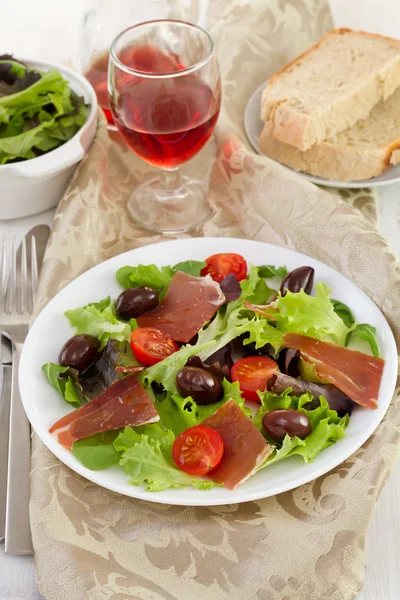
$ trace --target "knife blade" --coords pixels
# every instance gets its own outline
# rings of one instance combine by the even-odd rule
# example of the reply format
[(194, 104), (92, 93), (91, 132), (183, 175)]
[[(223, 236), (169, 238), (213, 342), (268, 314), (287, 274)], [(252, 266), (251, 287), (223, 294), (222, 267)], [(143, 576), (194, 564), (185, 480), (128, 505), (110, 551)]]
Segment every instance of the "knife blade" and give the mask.
[(7, 472), (8, 470), (8, 452), (9, 430), (10, 402), (12, 374), (12, 369), (11, 364), (6, 364), (2, 363), (1, 367), (2, 373), (2, 382), (0, 400), (0, 541), (4, 540), (5, 534), (6, 493)]
[(11, 392), (11, 373), (12, 349), (10, 340), (5, 335), (0, 335), (0, 406), (0, 541), (4, 539), (5, 533), (6, 490), (8, 453), (9, 423), (10, 404), (9, 400)]

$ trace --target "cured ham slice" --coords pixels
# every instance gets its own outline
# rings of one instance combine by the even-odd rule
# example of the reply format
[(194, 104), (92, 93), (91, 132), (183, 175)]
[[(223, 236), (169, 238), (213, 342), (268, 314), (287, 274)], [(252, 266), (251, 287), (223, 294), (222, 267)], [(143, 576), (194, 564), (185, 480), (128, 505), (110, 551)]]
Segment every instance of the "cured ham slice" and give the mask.
[(182, 272), (176, 272), (172, 278), (170, 285), (162, 302), (156, 309), (141, 316), (137, 320), (139, 327), (153, 327), (163, 332), (176, 341), (187, 342), (198, 332), (205, 322), (210, 320), (217, 310), (225, 301), (225, 297), (220, 288), (219, 284), (212, 279), (210, 275), (203, 277), (195, 277)]
[(293, 333), (288, 333), (283, 336), (285, 345), (299, 350), (303, 359), (314, 364), (317, 374), (322, 380), (327, 381), (335, 385), (355, 402), (364, 407), (373, 409), (377, 408), (377, 400), (385, 362), (383, 359), (373, 357), (361, 352), (338, 346), (329, 342), (324, 342), (304, 335)]
[(227, 402), (212, 415), (201, 423), (215, 430), (221, 435), (224, 443), (224, 453), (220, 464), (207, 476), (213, 480), (222, 484), (229, 489), (233, 489), (252, 475), (272, 452), (273, 448), (269, 445), (250, 419), (244, 413), (232, 398)]
[(76, 440), (82, 439), (103, 431), (114, 430), (128, 426), (136, 426), (154, 422), (159, 420), (159, 416), (150, 398), (137, 377), (137, 371), (116, 381), (98, 397), (63, 417), (52, 426), (49, 431), (61, 445), (70, 450)]

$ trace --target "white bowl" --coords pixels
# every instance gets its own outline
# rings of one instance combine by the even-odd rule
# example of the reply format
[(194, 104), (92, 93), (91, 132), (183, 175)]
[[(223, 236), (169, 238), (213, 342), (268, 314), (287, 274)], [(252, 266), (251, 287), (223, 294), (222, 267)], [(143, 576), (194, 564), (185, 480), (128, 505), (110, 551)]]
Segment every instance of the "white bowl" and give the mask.
[(67, 142), (61, 146), (39, 157), (15, 163), (0, 165), (0, 220), (18, 218), (38, 213), (55, 206), (59, 201), (74, 171), (93, 141), (97, 125), (97, 100), (95, 92), (90, 83), (81, 75), (61, 65), (43, 61), (23, 61), (31, 67), (44, 71), (56, 68), (70, 83), (71, 89), (79, 95), (84, 97), (86, 103), (90, 104), (89, 114), (86, 122), (76, 134)]

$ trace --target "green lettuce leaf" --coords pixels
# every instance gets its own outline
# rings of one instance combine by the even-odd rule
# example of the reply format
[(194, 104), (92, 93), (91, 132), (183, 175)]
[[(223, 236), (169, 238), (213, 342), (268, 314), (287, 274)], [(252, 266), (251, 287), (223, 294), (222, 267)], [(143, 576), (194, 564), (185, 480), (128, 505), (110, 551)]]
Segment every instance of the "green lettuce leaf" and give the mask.
[(366, 341), (369, 345), (371, 349), (372, 353), (374, 357), (379, 358), (380, 356), (380, 350), (379, 345), (376, 338), (376, 328), (368, 324), (358, 324), (350, 333), (346, 341), (346, 346), (354, 335), (355, 336), (362, 340)]
[(369, 344), (373, 356), (379, 358), (380, 356), (380, 349), (376, 337), (376, 329), (372, 326), (368, 324), (356, 324), (356, 322), (353, 314), (347, 305), (337, 300), (332, 299), (331, 302), (334, 308), (335, 313), (341, 318), (345, 325), (349, 328), (349, 332), (347, 335), (345, 345), (349, 344), (351, 339), (355, 336)]
[(129, 340), (131, 332), (130, 325), (116, 318), (112, 308), (109, 304), (104, 308), (99, 308), (96, 306), (105, 306), (106, 299), (101, 302), (76, 309), (66, 310), (65, 315), (70, 322), (71, 326), (75, 328), (75, 334), (87, 334), (98, 338), (102, 347), (104, 347), (110, 338), (120, 341)]
[(347, 305), (335, 299), (331, 299), (332, 304), (335, 312), (342, 320), (346, 326), (346, 327), (350, 328), (354, 325), (355, 321), (354, 315)]
[(77, 383), (71, 375), (65, 375), (70, 369), (69, 367), (65, 367), (51, 362), (42, 365), (42, 370), (46, 376), (50, 384), (57, 390), (67, 403), (71, 404), (74, 408), (78, 408), (87, 401), (86, 399), (80, 391)]
[(150, 440), (160, 442), (160, 447), (163, 452), (171, 451), (172, 445), (175, 439), (175, 437), (172, 431), (162, 428), (157, 422), (152, 424), (144, 425), (133, 428), (129, 426), (119, 432), (119, 434), (114, 441), (114, 446), (117, 451), (120, 452), (132, 447), (136, 443), (140, 443), (142, 435), (147, 435)]
[(0, 106), (8, 107), (12, 109), (23, 106), (28, 106), (36, 103), (41, 94), (47, 94), (51, 92), (61, 96), (64, 96), (64, 91), (68, 86), (68, 82), (64, 80), (60, 73), (54, 69), (53, 69), (41, 75), (43, 76), (35, 83), (24, 90), (10, 95), (4, 96), (0, 98)]
[(269, 287), (264, 279), (260, 279), (256, 284), (254, 290), (253, 294), (252, 294), (245, 299), (252, 304), (257, 304), (262, 305), (267, 304), (272, 294), (276, 294), (276, 290)]
[(263, 265), (258, 267), (258, 273), (260, 277), (265, 278), (269, 278), (278, 277), (283, 278), (287, 275), (288, 271), (286, 266), (276, 267), (272, 265)]
[(78, 394), (77, 384), (75, 380), (70, 376), (69, 376), (65, 384), (64, 392), (63, 396), (66, 402), (70, 404), (76, 408), (78, 408), (85, 403), (82, 398), (82, 394)]
[(128, 426), (118, 437), (114, 443), (116, 449), (123, 452), (120, 462), (130, 477), (130, 483), (137, 485), (145, 485), (146, 491), (161, 491), (170, 488), (174, 489), (192, 485), (200, 489), (209, 489), (215, 486), (213, 481), (193, 478), (176, 467), (172, 459), (172, 446), (174, 439), (172, 432), (162, 430), (159, 426), (153, 430), (150, 424), (146, 431), (140, 434)]
[(122, 454), (114, 446), (114, 442), (118, 435), (118, 431), (106, 431), (101, 433), (79, 440), (74, 443), (71, 451), (80, 461), (86, 468), (97, 471), (106, 469), (113, 465), (118, 464)]
[[(22, 72), (17, 75), (22, 77), (21, 82), (16, 81), (10, 89), (14, 93), (0, 93), (0, 165), (16, 159), (28, 159), (33, 158), (56, 147), (69, 140), (87, 120), (88, 110), (82, 99), (72, 92), (67, 81), (54, 69), (44, 73), (23, 67), (14, 61), (9, 61), (13, 71), (18, 67)], [(4, 90), (5, 81), (1, 81), (0, 86)]]
[(212, 354), (240, 335), (247, 333), (249, 337), (246, 343), (255, 342), (257, 349), (269, 342), (277, 352), (282, 345), (282, 334), (264, 318), (246, 309), (244, 305), (244, 301), (250, 301), (257, 293), (258, 286), (262, 280), (259, 276), (257, 268), (251, 266), (249, 271), (248, 278), (240, 283), (242, 290), (241, 296), (236, 301), (230, 302), (221, 307), (212, 322), (203, 326), (198, 335), (198, 340), (195, 347), (213, 340), (217, 343), (213, 346), (205, 350), (199, 350), (198, 354), (204, 360)]
[(158, 267), (154, 264), (150, 264), (150, 265), (126, 266), (119, 269), (116, 274), (118, 283), (125, 289), (133, 287), (144, 286), (156, 289), (167, 288), (169, 285), (173, 275), (173, 271), (170, 266)]
[(108, 297), (98, 302), (89, 303), (89, 304), (84, 307), (84, 308), (93, 307), (101, 312), (105, 310), (107, 308), (111, 306), (111, 298), (109, 295)]
[(125, 289), (132, 287), (142, 286), (151, 287), (151, 288), (161, 290), (160, 297), (160, 301), (163, 298), (170, 284), (172, 278), (175, 272), (180, 271), (197, 277), (201, 277), (201, 270), (206, 266), (205, 262), (189, 260), (177, 264), (173, 267), (169, 266), (158, 267), (154, 264), (133, 266), (126, 266), (119, 269), (116, 274), (118, 283)]
[(207, 405), (199, 405), (190, 397), (184, 398), (178, 393), (168, 393), (165, 395), (159, 395), (156, 404), (156, 408), (160, 416), (160, 421), (164, 427), (171, 430), (177, 436), (188, 428), (198, 425), (214, 413), (231, 398), (237, 403), (247, 416), (251, 416), (251, 410), (245, 407), (238, 382), (231, 383), (225, 379), (223, 381), (224, 396), (220, 401)]
[(296, 455), (301, 455), (305, 463), (312, 461), (321, 451), (327, 448), (345, 437), (345, 431), (346, 423), (344, 422), (337, 424), (329, 422), (329, 419), (322, 419), (308, 437), (303, 440), (297, 437), (291, 438), (287, 435), (283, 441), (282, 446), (274, 451), (262, 466), (264, 468), (281, 460)]
[(206, 262), (189, 260), (187, 261), (181, 262), (175, 265), (172, 269), (174, 273), (178, 271), (186, 273), (193, 276), (200, 277), (201, 275), (201, 270), (207, 266)]
[(190, 345), (184, 346), (178, 351), (162, 360), (162, 361), (150, 367), (143, 371), (140, 377), (145, 386), (148, 387), (154, 382), (162, 384), (165, 390), (172, 393), (177, 393), (176, 380), (177, 373), (185, 366), (188, 359), (192, 356), (197, 355), (199, 351), (205, 350), (215, 345), (213, 341), (202, 344)]
[(349, 422), (348, 415), (340, 419), (336, 411), (330, 409), (327, 401), (322, 395), (319, 399), (319, 406), (312, 410), (305, 409), (304, 405), (313, 400), (312, 394), (306, 393), (299, 397), (290, 395), (292, 388), (288, 388), (283, 394), (277, 395), (268, 391), (259, 394), (261, 401), (261, 407), (254, 419), (254, 425), (265, 435), (262, 425), (262, 417), (270, 411), (278, 409), (296, 409), (306, 414), (310, 422), (312, 431), (304, 440), (297, 437), (291, 438), (287, 435), (281, 444), (272, 443), (277, 447), (261, 468), (269, 465), (294, 455), (300, 455), (306, 463), (314, 459), (320, 452), (345, 436), (345, 430)]
[(330, 299), (330, 291), (327, 285), (322, 282), (318, 282), (315, 286), (316, 297), (311, 296), (305, 293), (303, 289), (296, 293), (287, 291), (285, 296), (279, 296), (274, 305), (279, 309), (278, 313), (271, 314), (271, 318), (275, 320), (277, 329), (284, 332), (291, 332), (303, 334), (320, 340), (332, 342), (341, 346), (345, 345), (346, 338), (350, 330), (336, 313)]
[(196, 405), (196, 411), (197, 423), (199, 424), (211, 415), (230, 399), (233, 399), (243, 411), (246, 415), (250, 417), (252, 413), (251, 409), (245, 407), (244, 399), (241, 393), (240, 387), (238, 382), (230, 382), (224, 378), (223, 383), (224, 396), (222, 400), (216, 403), (208, 405)]
[(160, 417), (160, 421), (165, 428), (170, 430), (177, 436), (187, 429), (198, 424), (197, 413), (196, 415), (197, 406), (191, 397), (184, 398), (178, 393), (174, 393), (168, 392), (165, 397), (158, 400), (155, 404), (156, 409)]
[[(300, 379), (307, 381), (318, 383), (323, 382), (316, 372), (316, 368), (314, 364), (306, 361), (300, 358), (298, 365), (299, 367)], [(324, 382), (328, 383), (327, 381)]]

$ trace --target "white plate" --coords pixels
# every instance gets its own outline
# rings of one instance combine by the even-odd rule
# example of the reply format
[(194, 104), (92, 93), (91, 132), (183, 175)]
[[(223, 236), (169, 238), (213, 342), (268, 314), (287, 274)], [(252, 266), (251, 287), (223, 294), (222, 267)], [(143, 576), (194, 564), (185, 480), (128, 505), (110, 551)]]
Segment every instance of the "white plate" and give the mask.
[[(248, 240), (224, 238), (197, 238), (160, 243), (139, 248), (117, 256), (100, 264), (78, 277), (57, 294), (46, 306), (35, 321), (25, 342), (21, 358), (19, 382), (23, 404), (33, 428), (50, 451), (74, 471), (103, 487), (125, 495), (162, 503), (181, 505), (217, 505), (243, 502), (270, 496), (289, 490), (310, 481), (332, 469), (350, 456), (368, 439), (383, 417), (390, 403), (394, 391), (397, 372), (397, 354), (393, 335), (383, 315), (369, 297), (347, 278), (320, 262), (295, 251)], [(118, 466), (102, 471), (89, 471), (68, 451), (55, 441), (47, 430), (54, 422), (70, 411), (69, 407), (49, 384), (41, 370), (42, 364), (51, 361), (56, 362), (60, 349), (73, 332), (67, 320), (63, 315), (65, 310), (78, 307), (110, 295), (115, 298), (121, 291), (115, 277), (116, 270), (125, 265), (154, 263), (160, 266), (176, 263), (187, 259), (202, 260), (211, 254), (231, 251), (240, 252), (252, 265), (267, 264), (286, 265), (290, 270), (302, 265), (310, 265), (316, 269), (316, 280), (325, 281), (333, 291), (333, 298), (344, 299), (360, 322), (367, 322), (376, 327), (379, 343), (386, 363), (379, 395), (379, 409), (369, 410), (357, 407), (352, 415), (346, 438), (324, 451), (312, 462), (305, 465), (299, 457), (289, 459), (257, 473), (235, 491), (219, 488), (205, 491), (189, 488), (152, 493), (128, 483), (124, 470)]]
[[(306, 173), (291, 170), (309, 181), (318, 185), (331, 187), (344, 188), (352, 188), (357, 189), (367, 187), (380, 187), (400, 182), (400, 164), (392, 167), (380, 176), (364, 180), (350, 182), (336, 181), (313, 176)], [(259, 138), (263, 128), (263, 122), (260, 118), (260, 109), (262, 92), (268, 80), (257, 88), (250, 98), (246, 106), (244, 116), (244, 128), (249, 141), (253, 148), (257, 153), (261, 154), (259, 147)]]

